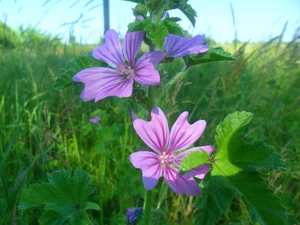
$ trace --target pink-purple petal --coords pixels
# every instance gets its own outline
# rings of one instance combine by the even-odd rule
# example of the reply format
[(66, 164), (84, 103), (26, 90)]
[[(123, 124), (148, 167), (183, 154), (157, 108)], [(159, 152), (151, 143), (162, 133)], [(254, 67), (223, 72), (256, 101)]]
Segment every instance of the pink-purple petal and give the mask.
[(169, 34), (166, 38), (164, 45), (167, 55), (175, 58), (182, 57), (186, 55), (191, 54), (202, 52), (204, 52), (208, 50), (207, 46), (203, 46), (202, 44), (203, 44), (205, 40), (204, 39), (201, 35), (197, 35), (191, 39), (187, 37), (183, 37), (171, 34)]
[(203, 164), (205, 165), (202, 165), (191, 170), (188, 173), (184, 174), (191, 177), (195, 177), (199, 179), (204, 179), (204, 178), (209, 171), (210, 168), (209, 165)]
[(137, 15), (136, 18), (136, 20), (140, 20), (143, 21), (144, 19), (144, 17), (140, 15)]
[(112, 30), (108, 30), (105, 34), (105, 44), (102, 45), (97, 47), (93, 52), (93, 57), (97, 59), (105, 62), (109, 65), (113, 67), (117, 68), (118, 65), (125, 65), (122, 53), (122, 48), (120, 42), (119, 37), (116, 31), (111, 29)]
[(210, 145), (205, 145), (207, 146), (201, 146), (193, 148), (191, 150), (199, 148), (201, 150), (202, 150), (206, 151), (209, 156), (214, 150), (214, 146)]
[(130, 67), (133, 68), (134, 68), (135, 59), (138, 52), (141, 46), (142, 41), (144, 36), (144, 32), (129, 32), (125, 34), (123, 45), (123, 52), (125, 57), (129, 63)]
[(183, 112), (178, 118), (174, 124), (172, 128), (170, 133), (169, 152), (174, 152), (180, 150), (182, 150), (192, 145), (196, 141), (197, 141), (202, 134), (206, 126), (206, 121), (202, 120), (197, 121), (193, 124), (189, 124), (187, 120), (188, 116), (188, 112)]
[(119, 77), (115, 77), (110, 79), (111, 80), (107, 80), (108, 82), (103, 85), (102, 89), (98, 92), (95, 98), (95, 102), (105, 98), (109, 96), (116, 96), (121, 98), (126, 97), (130, 97), (132, 93), (133, 89), (133, 80), (132, 78), (128, 79), (124, 78), (126, 77), (119, 74), (118, 73)]
[(165, 54), (164, 52), (160, 51), (153, 51), (155, 52), (150, 52), (145, 54), (137, 61), (136, 66), (136, 70), (134, 79), (139, 83), (143, 85), (148, 86), (159, 85), (160, 83), (160, 75), (156, 69), (155, 70), (155, 65), (160, 62), (163, 58)]
[(129, 157), (130, 160), (134, 167), (142, 170), (142, 173), (143, 183), (146, 190), (150, 190), (154, 188), (156, 186), (159, 179), (162, 175), (162, 170), (160, 161), (157, 155), (151, 152), (147, 151), (140, 151), (138, 152), (132, 153)]
[[(165, 52), (161, 51), (151, 51), (153, 52), (149, 52), (145, 54), (137, 61), (136, 65), (137, 69), (138, 67), (143, 65), (144, 64), (149, 63), (153, 65), (154, 66), (158, 63), (164, 58), (165, 54)], [(140, 64), (142, 65), (139, 65)]]
[(166, 181), (174, 192), (180, 195), (184, 193), (191, 196), (196, 196), (200, 194), (200, 188), (197, 182), (192, 178), (188, 176), (180, 176), (179, 174), (179, 170), (170, 166), (171, 165), (165, 164), (164, 175), (164, 177)]
[(209, 50), (208, 45), (202, 45), (194, 47), (189, 50), (189, 54), (194, 54), (203, 53)]
[(94, 99), (96, 99), (96, 97), (102, 90), (104, 88), (112, 83), (114, 83), (122, 78), (117, 72), (108, 68), (95, 67), (91, 68), (85, 69), (76, 74), (73, 78), (73, 80), (77, 82), (81, 82), (85, 84), (84, 90), (82, 91), (81, 96), (80, 96), (83, 101), (88, 101)]
[(142, 140), (152, 149), (159, 153), (162, 153), (167, 145), (169, 137), (169, 129), (167, 120), (165, 116), (165, 115), (160, 108), (156, 107), (154, 107), (151, 113), (151, 120), (150, 122), (140, 119), (135, 119), (133, 123), (133, 125), (137, 133)]

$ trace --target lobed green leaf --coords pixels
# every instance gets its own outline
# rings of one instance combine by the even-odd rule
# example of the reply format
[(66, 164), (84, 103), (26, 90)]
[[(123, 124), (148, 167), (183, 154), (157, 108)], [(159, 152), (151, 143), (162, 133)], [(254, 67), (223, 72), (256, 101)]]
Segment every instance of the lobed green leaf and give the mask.
[(217, 134), (216, 139), (218, 146), (218, 150), (217, 154), (214, 159), (216, 161), (226, 158), (234, 165), (237, 167), (245, 169), (264, 169), (271, 168), (275, 169), (282, 168), (286, 168), (279, 154), (274, 150), (272, 146), (268, 145), (262, 140), (257, 140), (250, 142), (248, 142), (244, 139), (242, 129), (251, 121), (253, 114), (246, 112), (236, 112), (228, 115), (225, 119), (224, 122), (217, 126)]
[(286, 214), (286, 209), (282, 206), (280, 198), (274, 194), (274, 192), (268, 188), (268, 186), (264, 180), (263, 180), (258, 172), (250, 171), (246, 171), (244, 170), (236, 175), (228, 177), (230, 181), (239, 193), (243, 200), (248, 210), (251, 217), (253, 223), (259, 222), (263, 225), (270, 225), (268, 224), (277, 225), (282, 225), (286, 224), (287, 215)]
[(191, 5), (185, 3), (185, 4), (180, 5), (179, 8), (185, 15), (190, 21), (195, 28), (195, 24), (196, 22), (195, 17), (197, 17), (197, 13), (196, 12), (191, 6)]
[(140, 20), (136, 20), (133, 22), (128, 24), (128, 28), (127, 32), (139, 31), (143, 31), (145, 26), (145, 25), (144, 21)]
[(86, 210), (90, 209), (97, 210), (101, 210), (97, 204), (86, 201), (87, 197), (94, 192), (93, 188), (89, 187), (89, 175), (84, 171), (80, 169), (76, 169), (72, 175), (72, 171), (60, 170), (48, 175), (48, 183), (33, 184), (23, 191), (20, 199), (19, 210), (26, 211), (39, 207), (44, 207), (45, 210), (39, 220), (40, 224), (64, 224), (68, 221), (72, 224), (89, 224), (89, 219)]
[(227, 147), (227, 146), (231, 139), (233, 135), (239, 131), (251, 121), (253, 115), (252, 113), (243, 111), (244, 112), (236, 112), (232, 114), (228, 114), (224, 121), (217, 126), (216, 130), (217, 134), (216, 139), (218, 146), (218, 148), (219, 152), (217, 157), (227, 157), (222, 155), (226, 154), (228, 154)]
[(190, 4), (187, 4), (188, 0), (177, 0), (175, 1), (170, 1), (171, 4), (167, 5), (170, 6), (166, 9), (177, 9), (181, 10), (190, 21), (194, 27), (196, 22), (195, 17), (197, 17), (197, 13), (196, 12), (192, 7)]
[(196, 206), (196, 211), (194, 215), (194, 218), (196, 222), (195, 224), (202, 224), (209, 225), (214, 224), (218, 222), (222, 214), (224, 214), (232, 200), (237, 194), (235, 189), (231, 186), (226, 177), (220, 176), (212, 176), (211, 177), (209, 173), (204, 180), (204, 187), (202, 191), (201, 196)]
[(158, 11), (163, 8), (163, 7), (165, 4), (165, 0), (152, 0), (150, 1), (145, 1), (147, 5), (147, 6), (150, 10), (154, 12), (155, 10), (155, 14), (157, 14), (157, 10)]
[(207, 52), (198, 54), (199, 55), (191, 55), (184, 57), (185, 60), (187, 65), (191, 66), (199, 64), (211, 62), (222, 61), (235, 60), (235, 59), (229, 52), (223, 51), (225, 50), (221, 47), (216, 47), (218, 48), (210, 48)]
[(168, 18), (163, 21), (164, 26), (168, 29), (168, 31), (170, 34), (174, 34), (180, 36), (185, 36), (185, 32), (181, 27), (181, 26), (177, 24), (177, 23), (173, 21)]
[(154, 44), (160, 49), (163, 49), (163, 46), (165, 38), (169, 33), (167, 28), (163, 23), (159, 23), (155, 28), (154, 30), (149, 32), (149, 37)]
[(259, 140), (248, 142), (243, 138), (243, 130), (249, 123), (252, 117), (252, 113), (244, 112), (237, 112), (228, 115), (222, 123), (217, 126), (217, 134), (216, 138), (218, 146), (217, 154), (209, 161), (213, 161), (210, 183), (206, 183), (204, 190), (207, 195), (203, 197), (201, 201), (197, 204), (197, 210), (195, 218), (205, 224), (215, 224), (219, 219), (221, 214), (225, 212), (232, 198), (237, 195), (241, 196), (243, 201), (249, 211), (253, 223), (259, 222), (263, 225), (268, 224), (285, 224), (286, 218), (286, 210), (282, 205), (280, 200), (268, 187), (257, 170), (271, 168), (275, 169), (280, 168), (284, 168), (284, 164), (281, 159), (279, 154), (277, 154), (273, 148), (264, 142)]
[(208, 154), (203, 150), (201, 151), (192, 151), (183, 158), (180, 165), (180, 174), (182, 175), (195, 168), (201, 165), (209, 163), (210, 161)]
[(57, 78), (55, 83), (53, 87), (58, 90), (65, 88), (72, 85), (73, 83), (72, 77), (73, 79), (73, 77), (76, 73), (76, 71), (72, 69), (67, 69), (69, 70), (64, 70), (63, 74), (62, 74)]
[(165, 19), (164, 20), (164, 21), (168, 21), (177, 22), (181, 21), (181, 18), (177, 17), (169, 17)]

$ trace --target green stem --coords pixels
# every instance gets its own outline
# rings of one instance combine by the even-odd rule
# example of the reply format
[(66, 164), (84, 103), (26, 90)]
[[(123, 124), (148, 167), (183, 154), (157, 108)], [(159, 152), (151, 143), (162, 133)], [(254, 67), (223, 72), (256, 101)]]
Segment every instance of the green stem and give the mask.
[(149, 225), (150, 223), (151, 214), (152, 208), (152, 191), (147, 191), (146, 193), (146, 197), (144, 209), (144, 218), (143, 225)]
[(147, 106), (148, 116), (150, 120), (151, 118), (151, 112), (154, 106), (155, 106), (155, 102), (154, 89), (156, 87), (150, 86), (148, 88), (148, 108)]
[(169, 188), (168, 185), (164, 185), (166, 184), (165, 180), (163, 180), (162, 185), (160, 189), (159, 198), (158, 196), (158, 201), (156, 209), (159, 209), (162, 203), (166, 197), (168, 188)]
[[(152, 208), (152, 191), (146, 191), (146, 197), (144, 205), (144, 216), (143, 225), (149, 225), (150, 223), (151, 214)], [(154, 89), (156, 87), (150, 86), (148, 88), (148, 104), (147, 108), (148, 114), (149, 119), (151, 119), (151, 112), (154, 106), (155, 102)]]

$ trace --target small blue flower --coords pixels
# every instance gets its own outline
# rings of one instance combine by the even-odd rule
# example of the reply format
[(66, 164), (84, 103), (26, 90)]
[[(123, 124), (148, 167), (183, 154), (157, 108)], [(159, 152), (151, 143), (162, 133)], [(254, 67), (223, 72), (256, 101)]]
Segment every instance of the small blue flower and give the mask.
[(127, 218), (127, 225), (131, 225), (136, 224), (137, 220), (139, 216), (142, 212), (142, 207), (138, 207), (137, 209), (133, 211), (133, 210), (129, 208), (128, 207), (126, 216)]

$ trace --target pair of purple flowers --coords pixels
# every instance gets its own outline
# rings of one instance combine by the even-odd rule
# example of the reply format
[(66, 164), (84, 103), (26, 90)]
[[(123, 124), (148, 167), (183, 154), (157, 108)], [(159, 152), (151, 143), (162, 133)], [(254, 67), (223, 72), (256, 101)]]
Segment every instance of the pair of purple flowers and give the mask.
[(183, 37), (170, 34), (166, 37), (164, 45), (165, 51), (155, 51), (146, 53), (136, 61), (136, 56), (140, 49), (144, 36), (144, 32), (130, 32), (125, 34), (123, 45), (121, 47), (119, 36), (115, 30), (108, 30), (105, 35), (105, 44), (98, 47), (93, 51), (93, 57), (99, 60), (106, 62), (111, 68), (96, 67), (86, 69), (76, 74), (73, 78), (74, 81), (84, 83), (85, 87), (81, 95), (82, 101), (87, 101), (95, 99), (95, 102), (110, 96), (127, 97), (131, 96), (133, 89), (133, 84), (134, 80), (140, 84), (146, 86), (156, 86), (160, 84), (160, 76), (155, 67), (157, 63), (161, 62), (166, 54), (171, 57), (178, 58), (190, 54), (208, 51), (207, 45), (201, 45), (205, 42), (202, 36), (198, 35), (191, 39), (187, 37)]
[[(146, 53), (136, 61), (136, 57), (142, 43), (144, 36), (144, 32), (134, 32), (126, 33), (124, 39), (123, 46), (121, 46), (119, 36), (115, 30), (108, 30), (105, 35), (105, 44), (98, 47), (93, 51), (93, 57), (99, 60), (106, 62), (111, 68), (96, 67), (86, 69), (76, 74), (73, 78), (74, 81), (84, 83), (85, 87), (81, 95), (83, 101), (95, 100), (95, 102), (109, 96), (128, 97), (132, 94), (134, 80), (140, 84), (146, 86), (156, 86), (160, 84), (160, 76), (155, 67), (166, 56), (177, 58), (190, 54), (204, 52), (208, 50), (207, 45), (202, 45), (204, 42), (204, 37), (198, 35), (191, 39), (170, 34), (166, 38), (164, 44), (164, 51), (155, 51)], [(166, 117), (160, 108), (154, 107), (151, 113), (151, 121), (149, 122), (138, 118), (133, 114), (133, 121), (134, 128), (140, 137), (155, 153), (143, 150), (134, 153), (130, 155), (130, 160), (133, 166), (142, 170), (143, 178), (143, 183), (146, 190), (152, 190), (157, 184), (159, 179), (163, 176), (173, 191), (179, 194), (186, 194), (195, 196), (200, 194), (200, 189), (198, 184), (193, 177), (203, 179), (209, 170), (209, 165), (202, 165), (181, 176), (178, 169), (183, 158), (191, 151), (199, 151), (203, 150), (210, 154), (213, 150), (213, 146), (203, 146), (186, 149), (195, 143), (200, 137), (205, 129), (206, 123), (203, 119), (191, 124), (187, 122), (188, 112), (184, 112), (178, 117), (170, 132)]]

